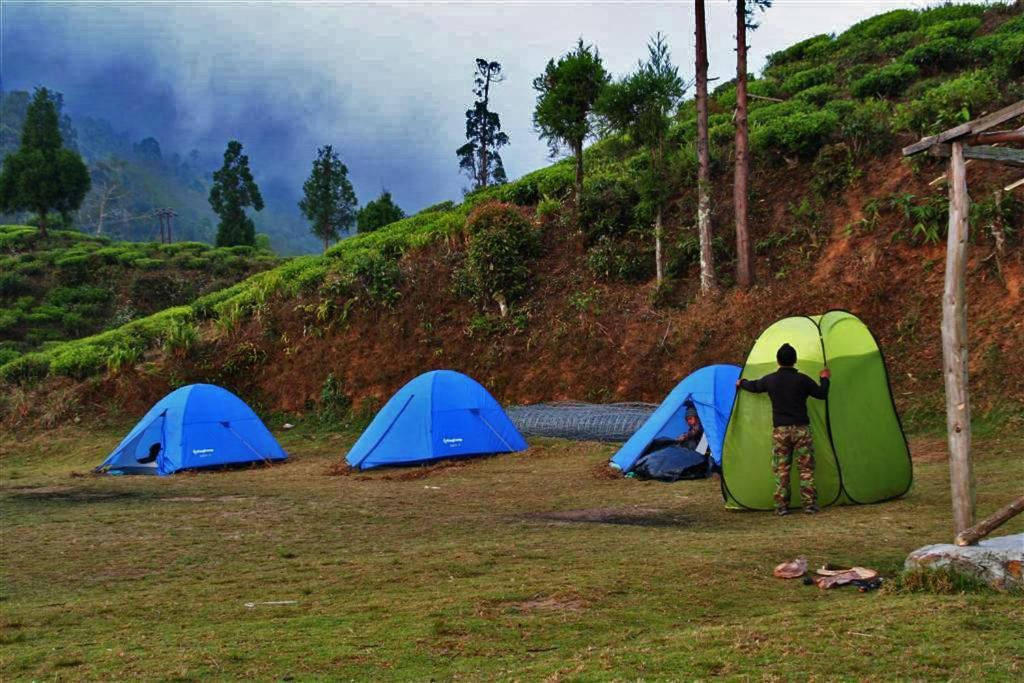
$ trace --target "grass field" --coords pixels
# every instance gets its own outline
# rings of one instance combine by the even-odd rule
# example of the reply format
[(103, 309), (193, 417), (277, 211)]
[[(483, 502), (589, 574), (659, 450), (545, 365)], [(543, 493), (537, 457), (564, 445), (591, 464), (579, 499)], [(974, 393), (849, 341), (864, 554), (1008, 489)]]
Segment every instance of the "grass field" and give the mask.
[[(129, 425), (100, 430), (60, 429), (29, 439), (0, 435), (2, 538), (0, 669), (1, 679), (165, 679), (634, 680), (726, 678), (765, 680), (1018, 679), (1024, 676), (1024, 617), (1020, 597), (985, 591), (946, 595), (886, 591), (862, 594), (849, 587), (827, 591), (771, 577), (773, 565), (804, 553), (811, 563), (857, 564), (895, 573), (910, 549), (952, 538), (947, 476), (941, 439), (913, 439), (916, 483), (908, 497), (888, 504), (828, 509), (818, 517), (729, 512), (723, 508), (717, 480), (661, 484), (607, 478), (602, 465), (613, 449), (605, 445), (542, 441), (526, 453), (435, 467), (342, 476), (329, 474), (351, 438), (292, 430), (282, 438), (293, 459), (278, 467), (180, 475), (164, 478), (79, 476), (101, 460)], [(979, 439), (975, 449), (979, 513), (987, 514), (1021, 490), (1023, 436)], [(1020, 518), (1006, 527), (1007, 534), (1024, 529)]]

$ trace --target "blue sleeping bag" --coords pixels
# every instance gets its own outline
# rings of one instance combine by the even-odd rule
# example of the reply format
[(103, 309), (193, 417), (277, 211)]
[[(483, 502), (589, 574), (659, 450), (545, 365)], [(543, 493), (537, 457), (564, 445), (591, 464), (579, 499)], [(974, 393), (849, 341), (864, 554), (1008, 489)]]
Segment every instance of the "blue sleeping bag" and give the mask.
[(708, 477), (711, 471), (711, 459), (670, 439), (657, 439), (649, 445), (644, 454), (636, 462), (631, 471), (638, 479), (651, 479), (667, 482), (673, 482), (681, 480), (700, 479)]

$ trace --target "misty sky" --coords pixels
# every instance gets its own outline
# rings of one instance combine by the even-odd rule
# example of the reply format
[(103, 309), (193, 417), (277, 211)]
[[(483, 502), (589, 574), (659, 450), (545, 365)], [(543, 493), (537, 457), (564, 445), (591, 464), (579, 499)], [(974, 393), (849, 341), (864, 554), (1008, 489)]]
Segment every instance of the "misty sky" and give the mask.
[[(285, 184), (298, 195), (318, 145), (331, 143), (340, 151), (362, 204), (386, 187), (408, 212), (442, 200), (459, 198), (468, 180), (459, 174), (454, 150), (464, 142), (464, 113), (471, 102), (472, 73), (476, 56), (502, 62), (507, 80), (496, 87), (491, 101), (512, 141), (502, 153), (510, 179), (549, 163), (546, 148), (531, 128), (535, 94), (530, 83), (549, 59), (570, 49), (578, 37), (597, 45), (608, 69), (618, 76), (629, 71), (643, 55), (648, 38), (658, 30), (666, 34), (675, 60), (688, 80), (693, 74), (693, 11), (691, 2), (416, 2), (394, 3), (342, 2), (62, 2), (2, 0), (2, 85), (9, 90), (44, 85), (64, 93), (68, 113), (104, 117), (136, 139), (155, 136), (167, 154), (199, 148), (213, 164), (231, 137), (244, 142), (259, 182)], [(776, 0), (750, 38), (750, 71), (759, 71), (767, 54), (815, 34), (841, 31), (859, 20), (896, 7), (918, 8), (935, 3), (846, 0)], [(733, 76), (734, 3), (708, 0), (710, 70), (725, 81)]]

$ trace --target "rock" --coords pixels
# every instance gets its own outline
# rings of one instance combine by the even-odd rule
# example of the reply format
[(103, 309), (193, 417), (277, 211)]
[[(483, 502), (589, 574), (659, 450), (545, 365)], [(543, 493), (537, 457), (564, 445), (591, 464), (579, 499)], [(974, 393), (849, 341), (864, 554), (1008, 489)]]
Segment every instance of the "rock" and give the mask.
[(1024, 579), (1021, 572), (1024, 567), (1024, 533), (986, 539), (973, 546), (957, 546), (953, 544), (937, 544), (925, 546), (910, 553), (905, 562), (905, 569), (936, 569), (949, 566), (957, 570), (977, 576), (996, 588), (1003, 589), (1014, 587), (1024, 587)]
[(282, 429), (287, 430), (294, 428), (294, 425), (290, 423), (285, 423), (282, 427)]

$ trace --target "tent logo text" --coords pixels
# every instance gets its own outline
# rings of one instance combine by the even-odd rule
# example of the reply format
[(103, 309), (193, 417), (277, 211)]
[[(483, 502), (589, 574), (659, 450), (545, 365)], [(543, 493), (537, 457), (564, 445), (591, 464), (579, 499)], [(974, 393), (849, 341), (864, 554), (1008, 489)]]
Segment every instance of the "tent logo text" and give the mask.
[(444, 437), (442, 440), (443, 443), (452, 447), (456, 447), (463, 443), (464, 439), (461, 437)]
[(205, 448), (203, 449), (193, 449), (192, 451), (193, 455), (198, 455), (203, 456), (211, 454), (214, 452), (214, 448)]

